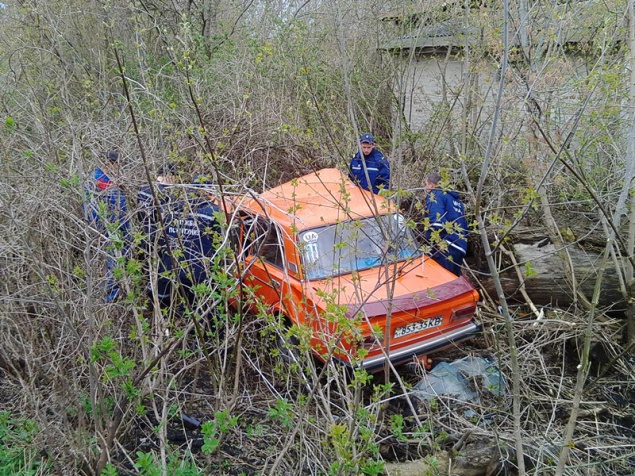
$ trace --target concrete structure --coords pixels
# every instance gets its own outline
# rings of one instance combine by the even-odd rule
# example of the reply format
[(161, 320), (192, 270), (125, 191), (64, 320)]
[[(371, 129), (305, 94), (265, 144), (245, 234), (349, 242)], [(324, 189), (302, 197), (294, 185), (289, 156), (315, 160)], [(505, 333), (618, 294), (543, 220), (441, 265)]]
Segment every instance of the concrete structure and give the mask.
[[(439, 120), (446, 123), (451, 119), (455, 127), (469, 122), (471, 130), (465, 131), (471, 136), (485, 132), (496, 96), (499, 80), (499, 65), (502, 49), (503, 13), (498, 2), (492, 7), (474, 6), (467, 12), (458, 4), (444, 2), (437, 7), (424, 10), (420, 5), (412, 5), (384, 14), (383, 19), (394, 34), (393, 39), (385, 43), (381, 48), (401, 73), (395, 84), (395, 92), (400, 99), (404, 118), (412, 131), (435, 128), (434, 122)], [(580, 67), (579, 56), (580, 44), (589, 45), (601, 35), (607, 35), (607, 19), (609, 27), (615, 29), (619, 20), (618, 15), (607, 16), (611, 10), (608, 4), (591, 0), (582, 2), (539, 2), (527, 8), (525, 28), (520, 28), (514, 23), (523, 13), (515, 11), (509, 25), (510, 63), (522, 63), (522, 68), (533, 72), (537, 83), (523, 84), (524, 78), (514, 77), (514, 68), (509, 68), (504, 108), (517, 114), (525, 110), (529, 90), (541, 102), (552, 102), (555, 109), (562, 97), (566, 108), (576, 102), (576, 95), (562, 90), (568, 79), (579, 75), (574, 71), (567, 71), (575, 62), (574, 69)], [(556, 113), (566, 122), (567, 113), (560, 108)], [(530, 52), (531, 58), (522, 55), (522, 51)], [(561, 77), (555, 83), (555, 76), (559, 73)], [(552, 83), (543, 85), (543, 79)]]

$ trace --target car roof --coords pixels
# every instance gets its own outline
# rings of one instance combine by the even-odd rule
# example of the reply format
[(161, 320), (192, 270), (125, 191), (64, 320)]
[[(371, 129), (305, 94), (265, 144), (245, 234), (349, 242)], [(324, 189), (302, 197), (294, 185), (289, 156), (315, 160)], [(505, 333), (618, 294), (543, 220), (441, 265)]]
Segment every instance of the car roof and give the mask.
[(353, 184), (345, 174), (334, 168), (326, 168), (298, 178), (268, 190), (257, 196), (243, 202), (242, 206), (256, 213), (268, 215), (279, 224), (289, 230), (302, 230), (352, 219), (362, 218), (396, 211), (397, 207), (389, 200), (365, 190)]

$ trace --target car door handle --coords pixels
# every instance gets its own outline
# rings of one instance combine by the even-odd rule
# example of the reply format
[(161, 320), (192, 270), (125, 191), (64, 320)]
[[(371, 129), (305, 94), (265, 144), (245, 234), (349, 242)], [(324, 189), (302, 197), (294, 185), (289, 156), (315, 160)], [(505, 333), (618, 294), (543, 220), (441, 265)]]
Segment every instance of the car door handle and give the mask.
[(275, 288), (279, 287), (281, 283), (279, 281), (272, 279), (271, 279), (270, 283), (272, 287), (276, 287)]

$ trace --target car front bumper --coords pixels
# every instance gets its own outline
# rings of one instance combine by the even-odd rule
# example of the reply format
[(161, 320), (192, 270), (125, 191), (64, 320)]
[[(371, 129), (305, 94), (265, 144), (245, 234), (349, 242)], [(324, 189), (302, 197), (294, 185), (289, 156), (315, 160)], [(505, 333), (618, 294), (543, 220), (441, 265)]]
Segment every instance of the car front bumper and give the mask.
[(387, 359), (391, 361), (393, 365), (399, 365), (412, 360), (413, 358), (427, 355), (441, 350), (473, 337), (475, 333), (481, 330), (481, 324), (473, 320), (469, 324), (443, 334), (420, 341), (408, 346), (395, 349), (388, 354), (384, 352), (378, 355), (369, 356), (358, 364), (370, 373), (374, 372), (382, 369)]

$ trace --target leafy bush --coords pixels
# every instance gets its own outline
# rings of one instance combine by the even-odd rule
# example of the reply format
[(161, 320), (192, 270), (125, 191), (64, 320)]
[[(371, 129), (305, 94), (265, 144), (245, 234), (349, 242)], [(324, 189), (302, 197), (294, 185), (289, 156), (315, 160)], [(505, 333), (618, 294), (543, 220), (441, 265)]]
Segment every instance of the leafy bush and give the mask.
[(33, 437), (37, 434), (38, 429), (32, 420), (24, 419), (12, 419), (10, 412), (0, 412), (0, 476), (14, 476), (42, 474), (46, 474), (46, 464), (38, 456), (32, 446)]

